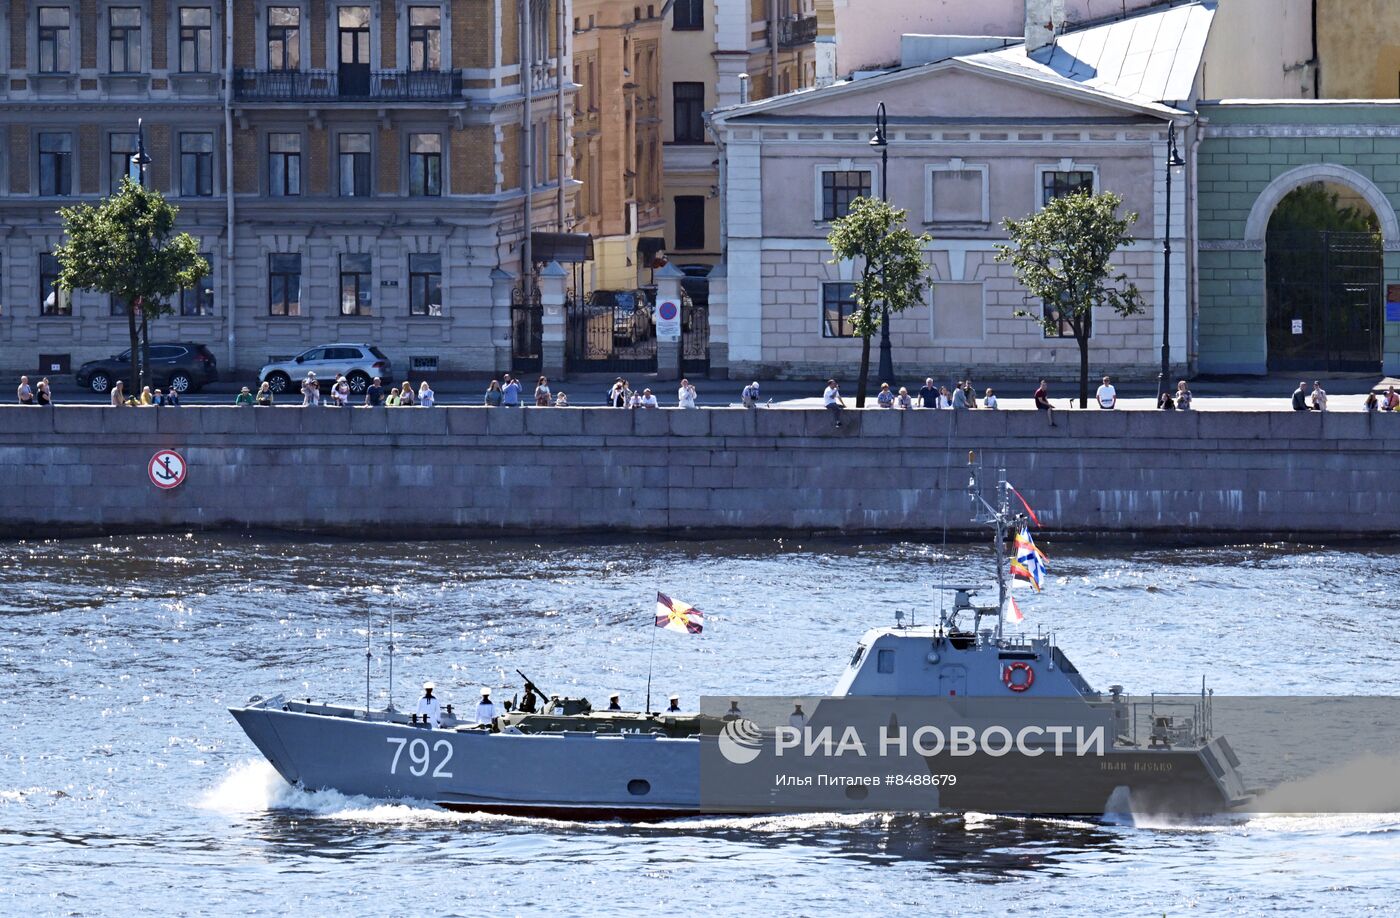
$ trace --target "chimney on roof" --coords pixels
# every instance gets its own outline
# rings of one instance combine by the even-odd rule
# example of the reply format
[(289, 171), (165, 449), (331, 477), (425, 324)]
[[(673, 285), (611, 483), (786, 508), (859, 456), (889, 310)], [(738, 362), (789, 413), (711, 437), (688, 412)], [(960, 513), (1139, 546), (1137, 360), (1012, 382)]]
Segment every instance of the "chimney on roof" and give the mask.
[(1025, 0), (1024, 11), (1024, 36), (1026, 53), (1030, 54), (1052, 44), (1055, 39), (1057, 25), (1063, 23), (1063, 0)]

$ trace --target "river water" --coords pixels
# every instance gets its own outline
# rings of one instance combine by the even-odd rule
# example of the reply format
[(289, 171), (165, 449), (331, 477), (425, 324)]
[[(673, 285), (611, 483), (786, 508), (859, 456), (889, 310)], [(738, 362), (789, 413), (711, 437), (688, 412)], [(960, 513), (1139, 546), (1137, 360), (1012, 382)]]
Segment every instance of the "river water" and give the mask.
[[(403, 707), (431, 677), (447, 702), (472, 703), (479, 685), (518, 690), (517, 665), (552, 692), (643, 700), (654, 593), (660, 588), (707, 610), (703, 636), (660, 635), (655, 648), (655, 695), (826, 693), (865, 627), (891, 622), (897, 607), (924, 619), (936, 615), (939, 583), (982, 578), (990, 571), (982, 547), (851, 541), (325, 543), (261, 537), (173, 536), (0, 545), (0, 915), (279, 914), (319, 915), (654, 914), (1045, 914), (1395, 913), (1400, 882), (1400, 818), (1376, 815), (1265, 817), (1211, 824), (1131, 824), (986, 816), (815, 816), (692, 820), (641, 828), (448, 814), (427, 806), (294, 790), (275, 776), (224, 709), (258, 692), (363, 704), (366, 625), (371, 620), (375, 705), (387, 702), (383, 624), (391, 607), (398, 623), (395, 700)], [(1196, 689), (1204, 672), (1220, 694), (1394, 693), (1400, 675), (1393, 598), (1399, 552), (1394, 547), (1248, 546), (1186, 549), (1049, 546), (1052, 582), (1044, 595), (1023, 601), (1028, 627), (1050, 628), (1093, 685), (1122, 682), (1133, 692)]]

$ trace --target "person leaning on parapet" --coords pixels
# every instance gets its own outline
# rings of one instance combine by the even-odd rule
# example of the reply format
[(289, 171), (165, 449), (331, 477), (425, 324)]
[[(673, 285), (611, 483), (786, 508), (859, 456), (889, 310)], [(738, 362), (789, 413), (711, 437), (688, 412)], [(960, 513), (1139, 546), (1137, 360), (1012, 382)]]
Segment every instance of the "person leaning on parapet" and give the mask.
[(983, 404), (988, 409), (996, 410), (998, 406), (997, 398), (992, 388), (986, 388)]
[(49, 378), (45, 377), (40, 380), (35, 389), (35, 394), (36, 404), (40, 406), (53, 405), (52, 398), (51, 387)]
[[(158, 398), (158, 405), (164, 407), (180, 407), (181, 405), (179, 394), (176, 389), (171, 388)], [(157, 390), (158, 395), (160, 390)]]
[(17, 395), (18, 403), (22, 405), (34, 405), (35, 403), (33, 390), (29, 382), (27, 375), (22, 375), (17, 390)]
[(419, 407), (429, 408), (433, 407), (435, 403), (435, 393), (426, 379), (421, 382), (418, 392), (417, 400)]
[(926, 378), (924, 386), (920, 389), (918, 394), (920, 402), (919, 408), (938, 408), (937, 404), (939, 393), (932, 378)]
[(265, 381), (260, 385), (255, 397), (255, 405), (259, 407), (272, 407), (275, 403), (275, 398), (269, 382)]
[(247, 406), (252, 406), (256, 403), (252, 393), (248, 387), (244, 386), (235, 398), (235, 405), (240, 407)]
[(1364, 410), (1368, 413), (1373, 413), (1379, 410), (1380, 402), (1379, 395), (1374, 391), (1370, 391), (1364, 403)]
[(760, 394), (760, 385), (758, 381), (753, 381), (744, 387), (741, 393), (741, 400), (744, 408), (756, 408)]
[(1308, 411), (1306, 381), (1300, 381), (1291, 398), (1292, 409), (1295, 411)]
[(1394, 386), (1389, 386), (1380, 410), (1390, 412), (1400, 410), (1400, 393), (1397, 392)]
[(534, 393), (535, 403), (536, 407), (550, 407), (552, 404), (552, 396), (547, 377), (540, 376)]
[(876, 400), (879, 407), (888, 409), (893, 408), (894, 400), (894, 395), (888, 382), (882, 382)]
[(489, 384), (484, 396), (484, 405), (487, 407), (500, 407), (503, 396), (500, 382), (496, 379), (492, 379)]
[(620, 408), (626, 407), (627, 391), (626, 381), (622, 378), (618, 377), (610, 388), (606, 398), (607, 407)]
[(518, 381), (510, 376), (510, 374), (504, 374), (505, 381), (501, 389), (502, 394), (501, 407), (519, 408), (521, 404), (521, 387)]
[(1185, 380), (1180, 380), (1177, 385), (1176, 398), (1176, 407), (1180, 410), (1189, 410), (1192, 406), (1193, 396), (1189, 389)]
[(895, 407), (899, 409), (911, 409), (913, 406), (913, 401), (906, 387), (901, 387), (895, 399)]
[(842, 413), (845, 407), (836, 380), (829, 379), (823, 394), (824, 408), (833, 416), (834, 427), (838, 429), (842, 427)]
[(649, 388), (646, 388), (641, 395), (638, 406), (642, 408), (659, 408), (659, 403), (656, 397)]
[(677, 394), (678, 400), (678, 407), (684, 409), (692, 409), (697, 407), (696, 400), (697, 393), (695, 388), (688, 379), (683, 378), (680, 383)]
[(1106, 376), (1102, 378), (1102, 382), (1096, 393), (1096, 399), (1101, 409), (1116, 409), (1116, 389), (1111, 383), (1111, 377)]
[(321, 401), (320, 385), (316, 378), (314, 371), (308, 371), (306, 378), (301, 382), (301, 392), (303, 396), (303, 403), (302, 407), (319, 406)]
[(1037, 410), (1045, 411), (1049, 419), (1049, 423), (1051, 427), (1056, 427), (1057, 425), (1054, 419), (1054, 408), (1048, 398), (1048, 382), (1042, 378), (1034, 394), (1034, 403)]
[(951, 396), (951, 408), (955, 410), (968, 410), (969, 406), (968, 402), (967, 391), (960, 382), (953, 390)]
[(1320, 381), (1314, 381), (1311, 396), (1311, 402), (1313, 410), (1320, 411), (1327, 411), (1327, 394), (1320, 384)]
[(969, 378), (963, 382), (961, 387), (964, 393), (969, 410), (978, 408), (978, 403), (971, 379)]

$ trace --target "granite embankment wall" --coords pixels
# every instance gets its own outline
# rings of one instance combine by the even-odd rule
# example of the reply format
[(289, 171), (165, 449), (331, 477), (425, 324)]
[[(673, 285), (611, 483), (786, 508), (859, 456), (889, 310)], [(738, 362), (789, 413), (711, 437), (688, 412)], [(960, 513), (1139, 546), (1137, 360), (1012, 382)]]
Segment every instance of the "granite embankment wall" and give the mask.
[[(1046, 528), (1071, 533), (1186, 533), (1397, 535), (1400, 531), (1400, 415), (1063, 411), (1056, 429), (1035, 412), (850, 411), (839, 431), (820, 410), (398, 409), (201, 408), (125, 410), (98, 407), (0, 408), (0, 527), (7, 536), (37, 537), (98, 532), (264, 527), (370, 537), (607, 531), (670, 533), (746, 530), (937, 532), (946, 517), (952, 531), (970, 531), (965, 468), (968, 449), (977, 449), (987, 470), (1004, 466), (1011, 481), (1034, 503)], [(153, 487), (147, 462), (162, 447), (178, 450), (189, 463), (187, 480), (171, 492)]]

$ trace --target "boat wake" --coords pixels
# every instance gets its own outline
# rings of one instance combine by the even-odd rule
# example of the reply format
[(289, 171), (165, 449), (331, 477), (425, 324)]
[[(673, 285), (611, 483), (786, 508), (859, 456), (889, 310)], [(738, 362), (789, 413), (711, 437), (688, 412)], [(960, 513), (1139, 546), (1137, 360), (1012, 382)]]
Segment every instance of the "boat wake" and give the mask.
[(294, 811), (322, 818), (377, 823), (457, 822), (470, 815), (448, 811), (422, 800), (387, 800), (345, 794), (332, 790), (310, 791), (288, 784), (266, 760), (246, 760), (234, 766), (219, 784), (207, 792), (198, 802), (198, 807), (228, 815), (252, 814), (273, 811)]

